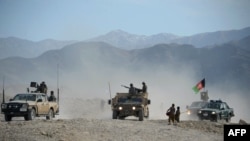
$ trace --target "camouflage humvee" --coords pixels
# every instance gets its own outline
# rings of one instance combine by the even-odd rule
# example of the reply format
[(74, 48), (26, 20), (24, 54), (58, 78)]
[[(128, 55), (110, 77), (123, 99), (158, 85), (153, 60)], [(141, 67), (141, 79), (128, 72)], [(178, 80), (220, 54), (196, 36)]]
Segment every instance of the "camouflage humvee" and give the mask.
[(150, 104), (150, 100), (148, 98), (148, 93), (140, 93), (133, 95), (132, 95), (128, 93), (117, 93), (115, 97), (108, 101), (109, 104), (111, 104), (112, 112), (113, 112), (112, 117), (114, 119), (118, 119), (116, 118), (123, 119), (129, 116), (134, 116), (139, 118), (139, 121), (143, 121), (145, 116), (145, 118), (148, 118), (149, 116), (149, 110), (148, 105)]

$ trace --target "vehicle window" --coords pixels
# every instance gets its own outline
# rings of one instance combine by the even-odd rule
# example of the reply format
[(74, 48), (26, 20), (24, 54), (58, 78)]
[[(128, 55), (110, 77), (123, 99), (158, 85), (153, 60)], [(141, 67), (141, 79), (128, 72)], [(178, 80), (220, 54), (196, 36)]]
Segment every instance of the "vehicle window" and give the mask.
[(38, 94), (37, 99), (42, 99), (43, 100), (41, 95), (39, 95)]
[(22, 96), (24, 95), (19, 94), (17, 95), (12, 99), (15, 100), (24, 100), (26, 98)]
[(210, 103), (206, 106), (209, 108), (216, 109), (220, 109), (220, 104), (218, 103)]
[(142, 102), (142, 99), (140, 98), (130, 98), (132, 99), (124, 98), (120, 98), (119, 97), (118, 102), (122, 103), (135, 102)]
[(224, 104), (222, 104), (224, 103), (220, 104), (220, 109), (224, 108)]
[(225, 103), (225, 108), (228, 109), (229, 109), (229, 105), (228, 107), (227, 103)]
[(45, 96), (47, 95), (42, 95), (42, 101), (45, 102), (47, 97)]
[(36, 95), (32, 94), (31, 95), (27, 95), (27, 100), (31, 101), (35, 101), (36, 99)]
[(15, 100), (27, 101), (25, 100), (29, 101), (35, 101), (36, 99), (36, 95), (32, 94), (19, 94), (15, 96), (14, 99)]

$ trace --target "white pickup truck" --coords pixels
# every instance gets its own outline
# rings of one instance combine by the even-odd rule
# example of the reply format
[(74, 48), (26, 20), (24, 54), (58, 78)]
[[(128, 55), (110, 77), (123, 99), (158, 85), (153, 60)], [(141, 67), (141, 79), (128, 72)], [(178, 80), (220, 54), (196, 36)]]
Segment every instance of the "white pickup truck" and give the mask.
[(46, 116), (46, 119), (51, 119), (55, 117), (55, 116), (59, 111), (59, 107), (57, 102), (55, 101), (48, 101), (47, 95), (42, 93), (18, 93), (20, 94), (16, 94), (16, 96), (8, 102), (6, 103), (2, 103), (1, 106), (1, 110), (2, 112), (5, 116), (5, 121), (11, 121), (12, 119), (12, 117), (24, 117), (25, 120), (33, 120), (35, 117)]
[[(47, 94), (39, 92), (40, 91), (32, 91), (31, 93), (29, 92), (23, 93), (19, 93), (14, 96), (14, 98), (10, 99), (9, 102), (3, 102), (1, 105), (1, 109), (2, 115), (3, 113), (5, 117), (5, 121), (11, 121), (13, 116), (14, 117), (24, 117), (25, 120), (32, 120), (36, 117), (40, 117), (43, 116), (47, 119), (49, 120), (53, 118), (57, 115), (59, 114), (59, 105), (58, 101), (49, 101), (48, 98)], [(33, 84), (30, 86), (33, 86), (34, 82), (30, 83)]]

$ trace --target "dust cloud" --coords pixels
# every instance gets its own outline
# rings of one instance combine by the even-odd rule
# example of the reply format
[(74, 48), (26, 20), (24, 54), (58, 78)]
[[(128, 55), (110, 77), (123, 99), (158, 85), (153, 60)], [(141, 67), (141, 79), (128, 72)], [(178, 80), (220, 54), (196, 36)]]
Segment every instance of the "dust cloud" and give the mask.
[[(199, 81), (204, 78), (204, 76), (198, 75), (192, 66), (181, 66), (177, 69), (165, 68), (165, 67), (153, 69), (149, 65), (149, 69), (140, 69), (131, 71), (131, 69), (119, 68), (113, 69), (97, 70), (86, 73), (73, 72), (75, 73), (60, 72), (58, 83), (56, 79), (43, 77), (45, 78), (37, 80), (40, 84), (40, 81), (46, 81), (50, 92), (52, 90), (57, 93), (57, 84), (60, 91), (60, 113), (59, 117), (62, 118), (112, 118), (112, 112), (108, 101), (110, 98), (115, 96), (116, 92), (126, 92), (129, 90), (121, 86), (122, 85), (130, 86), (128, 85), (132, 82), (136, 88), (142, 88), (142, 82), (145, 81), (148, 87), (149, 98), (152, 102), (149, 106), (150, 114), (149, 119), (167, 119), (165, 114), (167, 110), (173, 102), (176, 106), (180, 106), (181, 114), (181, 120), (187, 120), (188, 118), (185, 112), (186, 110), (186, 106), (191, 104), (194, 101), (200, 101), (200, 95), (193, 92), (192, 87)], [(232, 122), (237, 122), (242, 119), (250, 123), (250, 112), (248, 109), (250, 105), (248, 101), (249, 97), (239, 90), (229, 91), (226, 89), (220, 89), (220, 84), (216, 84), (212, 85), (206, 85), (205, 91), (207, 90), (210, 99), (220, 99), (227, 102), (230, 107), (234, 109), (235, 113), (235, 117), (232, 118)], [(8, 96), (13, 96), (16, 92), (25, 91), (30, 82), (27, 82), (27, 85), (21, 84)], [(229, 85), (228, 84), (227, 88), (234, 87)]]

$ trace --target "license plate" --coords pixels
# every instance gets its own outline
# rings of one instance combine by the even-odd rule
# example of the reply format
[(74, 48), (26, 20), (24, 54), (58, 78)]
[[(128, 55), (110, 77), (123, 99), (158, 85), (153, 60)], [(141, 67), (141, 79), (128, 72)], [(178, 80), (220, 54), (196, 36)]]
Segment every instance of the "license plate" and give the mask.
[(203, 116), (208, 116), (208, 113), (203, 113)]

